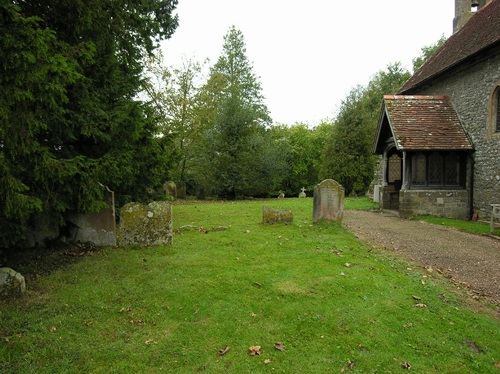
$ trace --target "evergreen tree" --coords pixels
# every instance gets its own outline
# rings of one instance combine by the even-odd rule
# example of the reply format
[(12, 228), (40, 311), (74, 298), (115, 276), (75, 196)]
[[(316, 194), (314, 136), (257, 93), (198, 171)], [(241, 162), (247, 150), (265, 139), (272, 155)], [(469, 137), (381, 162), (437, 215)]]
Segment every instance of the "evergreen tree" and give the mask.
[(45, 0), (35, 1), (5, 1), (0, 2), (0, 83), (2, 99), (0, 106), (0, 166), (1, 172), (0, 203), (3, 209), (0, 215), (0, 246), (15, 245), (22, 237), (22, 233), (34, 213), (41, 212), (48, 219), (62, 224), (64, 212), (94, 211), (103, 205), (103, 183), (115, 191), (119, 203), (129, 199), (147, 199), (149, 190), (160, 184), (163, 164), (167, 163), (164, 140), (155, 138), (156, 128), (155, 117), (148, 107), (134, 99), (140, 88), (143, 57), (153, 53), (158, 41), (171, 35), (177, 24), (176, 18), (172, 16), (177, 0), (152, 1), (104, 0), (74, 1)]
[(246, 55), (246, 49), (242, 33), (233, 26), (225, 36), (222, 55), (211, 69), (209, 80), (205, 86), (203, 96), (208, 108), (205, 114), (205, 119), (210, 124), (204, 135), (204, 147), (200, 149), (197, 168), (197, 179), (205, 191), (233, 200), (238, 195), (244, 195), (253, 194), (263, 190), (263, 186), (257, 188), (257, 182), (262, 180), (254, 174), (263, 168), (256, 168), (255, 163), (258, 159), (264, 143), (258, 139), (265, 134), (265, 125), (271, 121), (261, 91), (261, 86)]

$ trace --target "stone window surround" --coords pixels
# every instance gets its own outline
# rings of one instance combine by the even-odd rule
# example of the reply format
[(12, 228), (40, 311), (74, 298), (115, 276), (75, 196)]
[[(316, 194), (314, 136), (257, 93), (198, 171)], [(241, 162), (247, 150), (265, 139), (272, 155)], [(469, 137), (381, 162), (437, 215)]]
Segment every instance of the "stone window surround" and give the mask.
[(500, 139), (500, 80), (495, 86), (491, 93), (490, 98), (488, 104), (488, 138), (496, 138)]

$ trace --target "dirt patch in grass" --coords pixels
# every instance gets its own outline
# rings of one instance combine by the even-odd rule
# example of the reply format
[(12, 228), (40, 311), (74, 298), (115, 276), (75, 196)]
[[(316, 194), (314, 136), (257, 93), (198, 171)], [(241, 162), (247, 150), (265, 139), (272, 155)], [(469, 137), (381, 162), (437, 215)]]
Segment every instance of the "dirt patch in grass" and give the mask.
[(100, 249), (94, 245), (81, 243), (62, 243), (51, 247), (45, 247), (13, 249), (5, 249), (0, 251), (0, 267), (10, 267), (22, 274), (28, 280), (34, 279), (43, 275), (47, 275), (56, 270), (62, 268), (79, 261), (85, 256), (91, 256), (96, 251)]
[(421, 221), (406, 220), (389, 214), (371, 211), (359, 211), (349, 210), (344, 213), (344, 223), (356, 236), (362, 240), (402, 256), (432, 271), (438, 272), (460, 287), (470, 289), (474, 298), (482, 296), (489, 298), (500, 306), (500, 240), (486, 235), (476, 235), (467, 233), (454, 229)]

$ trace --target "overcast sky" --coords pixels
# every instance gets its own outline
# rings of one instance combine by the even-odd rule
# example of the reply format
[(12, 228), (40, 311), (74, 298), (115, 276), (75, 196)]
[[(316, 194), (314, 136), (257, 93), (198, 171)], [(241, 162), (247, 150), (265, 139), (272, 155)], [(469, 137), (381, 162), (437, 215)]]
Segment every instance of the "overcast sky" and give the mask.
[(209, 57), (211, 66), (222, 53), (223, 39), (231, 25), (242, 31), (247, 50), (247, 57), (253, 63), (254, 72), (260, 79), (266, 104), (275, 123), (293, 124), (300, 121), (314, 126), (326, 118), (333, 118), (342, 100), (356, 85), (366, 85), (374, 74), (386, 68), (388, 64), (400, 61), (408, 70), (412, 69), (412, 59), (419, 55), (422, 47), (435, 43), (442, 35), (451, 36), (454, 13), (454, 0), (387, 0), (383, 1), (365, 0), (299, 0), (179, 0), (177, 11), (180, 25), (171, 39), (163, 43), (163, 51), (166, 65), (180, 67), (183, 58), (190, 58), (200, 62)]

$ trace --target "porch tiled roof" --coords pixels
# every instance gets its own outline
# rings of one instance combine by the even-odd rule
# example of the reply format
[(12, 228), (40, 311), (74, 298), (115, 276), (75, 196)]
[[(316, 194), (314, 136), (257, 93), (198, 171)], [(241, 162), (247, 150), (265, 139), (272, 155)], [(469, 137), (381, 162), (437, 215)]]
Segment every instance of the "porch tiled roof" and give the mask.
[(491, 48), (497, 47), (500, 43), (500, 0), (494, 0), (480, 9), (471, 18), (459, 31), (449, 37), (447, 41), (426, 62), (404, 85), (399, 93), (404, 94), (414, 93), (416, 89), (430, 81), (446, 71), (470, 59), (474, 59), (480, 54)]
[[(383, 109), (395, 141), (396, 147), (400, 150), (471, 150), (472, 146), (448, 97), (444, 96), (418, 96), (384, 95)], [(380, 137), (380, 126), (383, 126), (384, 119), (383, 116), (378, 128)]]

